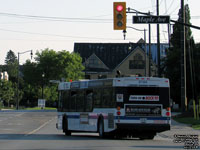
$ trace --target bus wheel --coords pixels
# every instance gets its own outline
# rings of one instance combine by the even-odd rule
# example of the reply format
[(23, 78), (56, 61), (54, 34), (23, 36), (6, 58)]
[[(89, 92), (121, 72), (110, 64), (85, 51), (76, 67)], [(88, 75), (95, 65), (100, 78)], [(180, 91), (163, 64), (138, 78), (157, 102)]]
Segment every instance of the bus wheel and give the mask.
[(148, 135), (144, 135), (139, 137), (141, 141), (142, 140), (149, 139), (149, 140), (153, 140), (155, 135), (153, 134), (146, 134)]
[(70, 136), (71, 135), (71, 131), (68, 130), (68, 123), (67, 118), (63, 118), (63, 132), (64, 132), (66, 136)]
[(152, 140), (154, 139), (154, 135), (150, 135), (146, 138)]
[(99, 137), (102, 138), (104, 137), (104, 124), (102, 119), (101, 119), (98, 124), (98, 129)]

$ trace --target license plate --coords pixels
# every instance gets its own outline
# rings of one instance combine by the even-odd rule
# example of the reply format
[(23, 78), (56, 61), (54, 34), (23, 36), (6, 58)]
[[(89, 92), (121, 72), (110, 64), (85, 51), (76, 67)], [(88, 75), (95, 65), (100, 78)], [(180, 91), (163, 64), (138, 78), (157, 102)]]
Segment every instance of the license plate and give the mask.
[(146, 123), (147, 119), (148, 118), (140, 118), (140, 122), (142, 123)]

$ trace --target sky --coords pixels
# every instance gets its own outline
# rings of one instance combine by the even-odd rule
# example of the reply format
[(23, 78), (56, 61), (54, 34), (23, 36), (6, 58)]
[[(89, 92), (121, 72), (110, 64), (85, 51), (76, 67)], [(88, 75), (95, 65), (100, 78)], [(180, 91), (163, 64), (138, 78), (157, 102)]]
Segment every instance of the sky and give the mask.
[[(144, 31), (138, 31), (127, 28), (126, 39), (124, 40), (122, 31), (113, 30), (113, 2), (118, 1), (108, 0), (0, 0), (0, 64), (4, 64), (8, 50), (12, 50), (15, 54), (22, 53), (29, 50), (33, 50), (34, 55), (38, 51), (40, 52), (47, 48), (57, 51), (66, 50), (72, 52), (74, 47), (74, 43), (78, 42), (107, 43), (120, 43), (137, 42), (139, 39), (144, 37)], [(151, 12), (156, 16), (156, 0), (121, 0), (126, 2), (127, 7), (143, 12)], [(181, 0), (159, 0), (160, 6), (160, 15), (170, 15), (171, 19), (176, 20), (178, 17), (178, 11), (180, 8), (180, 4)], [(200, 0), (185, 0), (185, 4), (189, 4), (191, 16), (191, 22), (193, 25), (200, 26), (200, 17), (199, 10)], [(142, 30), (146, 29), (148, 33), (148, 25), (140, 25), (132, 23), (132, 16), (136, 14), (127, 14), (127, 26), (129, 26)], [(167, 25), (160, 25), (160, 40), (164, 43), (168, 42)], [(20, 54), (20, 64), (24, 64), (27, 59), (30, 59), (30, 53), (28, 52), (24, 54)], [(195, 42), (200, 42), (200, 30), (192, 29)], [(152, 31), (152, 42), (156, 43), (156, 25), (151, 25)]]

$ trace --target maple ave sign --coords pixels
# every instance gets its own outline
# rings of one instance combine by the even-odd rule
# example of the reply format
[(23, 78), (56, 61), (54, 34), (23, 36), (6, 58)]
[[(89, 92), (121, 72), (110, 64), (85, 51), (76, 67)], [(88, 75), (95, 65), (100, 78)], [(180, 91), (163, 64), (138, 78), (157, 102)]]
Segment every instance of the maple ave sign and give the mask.
[(170, 17), (168, 16), (133, 16), (133, 24), (169, 24), (170, 22)]

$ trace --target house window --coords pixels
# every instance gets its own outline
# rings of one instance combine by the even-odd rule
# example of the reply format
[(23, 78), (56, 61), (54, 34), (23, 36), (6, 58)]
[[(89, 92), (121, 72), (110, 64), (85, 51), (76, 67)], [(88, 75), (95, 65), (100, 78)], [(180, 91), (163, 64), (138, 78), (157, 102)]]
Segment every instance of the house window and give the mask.
[(92, 57), (89, 61), (89, 67), (94, 67), (98, 66), (99, 63), (97, 59), (92, 59)]
[(129, 69), (144, 69), (145, 67), (145, 61), (143, 60), (143, 56), (140, 54), (136, 54), (133, 58), (133, 60), (130, 60), (129, 63)]

